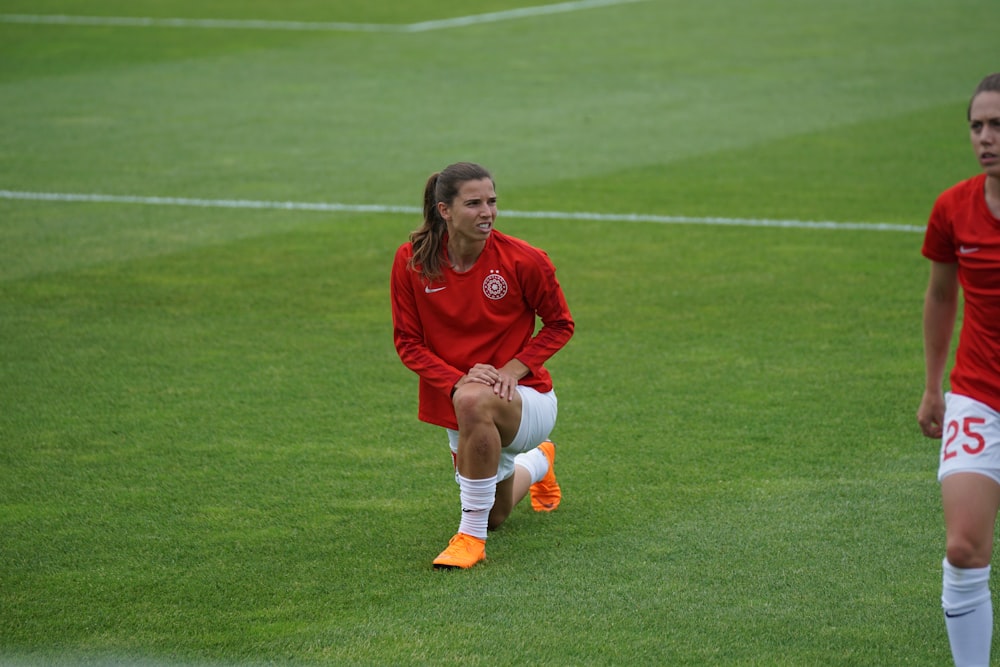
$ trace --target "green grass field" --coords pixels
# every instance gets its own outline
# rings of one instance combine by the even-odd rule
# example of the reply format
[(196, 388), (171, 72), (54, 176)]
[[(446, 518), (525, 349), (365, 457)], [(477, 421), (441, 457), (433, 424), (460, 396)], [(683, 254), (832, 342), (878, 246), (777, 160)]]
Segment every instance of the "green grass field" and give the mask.
[[(927, 271), (918, 231), (939, 191), (976, 171), (964, 125), (967, 98), (980, 78), (998, 67), (992, 0), (638, 1), (413, 32), (401, 25), (530, 7), (526, 0), (384, 2), (125, 0), (0, 0), (0, 665), (945, 665), (950, 659), (939, 603), (943, 541), (936, 473), (937, 444), (920, 436), (914, 417), (923, 382), (920, 312)], [(435, 573), (429, 564), (458, 526), (458, 499), (444, 433), (416, 420), (416, 381), (393, 350), (388, 291), (390, 259), (420, 218), (390, 207), (418, 207), (427, 175), (456, 160), (477, 160), (494, 170), (500, 199), (499, 227), (549, 251), (577, 322), (576, 337), (550, 363), (560, 398), (558, 471), (565, 496), (559, 512), (541, 516), (524, 504), (489, 541), (488, 562), (467, 572)], [(296, 30), (39, 23), (23, 14), (316, 22), (397, 26), (386, 30)], [(891, 224), (888, 230), (626, 221), (628, 215)], [(243, 200), (345, 205), (342, 212), (214, 205)], [(82, 194), (140, 198), (134, 203), (74, 200)], [(154, 197), (198, 199), (205, 205), (175, 205)]]

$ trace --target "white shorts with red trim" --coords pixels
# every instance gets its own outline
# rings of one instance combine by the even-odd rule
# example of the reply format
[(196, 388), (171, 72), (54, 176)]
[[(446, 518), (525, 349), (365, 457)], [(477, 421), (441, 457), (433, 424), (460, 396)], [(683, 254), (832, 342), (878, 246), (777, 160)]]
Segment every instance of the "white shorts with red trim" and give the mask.
[(939, 481), (948, 475), (957, 472), (974, 472), (985, 475), (1000, 483), (1000, 413), (980, 402), (965, 396), (948, 392), (946, 396), (946, 408), (938, 474)]
[[(514, 473), (514, 459), (517, 454), (532, 450), (547, 439), (555, 426), (558, 409), (558, 402), (554, 390), (542, 394), (535, 389), (519, 385), (517, 389), (522, 401), (522, 410), (520, 427), (513, 441), (507, 446), (502, 448), (497, 477), (498, 482), (506, 479)], [(447, 429), (453, 464), (455, 464), (458, 447), (459, 431), (452, 429)]]

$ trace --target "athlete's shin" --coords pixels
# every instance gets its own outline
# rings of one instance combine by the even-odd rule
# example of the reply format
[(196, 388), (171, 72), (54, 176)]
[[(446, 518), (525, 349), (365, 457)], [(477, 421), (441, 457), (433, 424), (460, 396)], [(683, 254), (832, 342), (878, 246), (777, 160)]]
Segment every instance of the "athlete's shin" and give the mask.
[(469, 479), (460, 474), (459, 479), (462, 516), (458, 532), (467, 534), (482, 539), (486, 539), (489, 513), (494, 504), (497, 484), (496, 475), (483, 479)]
[(952, 653), (956, 667), (985, 667), (989, 665), (993, 618), (991, 592), (989, 587), (990, 567), (971, 569), (955, 568), (946, 558), (943, 563), (942, 605)]

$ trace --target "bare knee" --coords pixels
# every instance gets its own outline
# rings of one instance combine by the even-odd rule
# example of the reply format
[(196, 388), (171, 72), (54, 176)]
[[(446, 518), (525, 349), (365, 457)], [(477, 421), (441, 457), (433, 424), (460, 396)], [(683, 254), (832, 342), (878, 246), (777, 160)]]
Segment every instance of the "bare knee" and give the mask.
[(460, 424), (465, 421), (483, 419), (489, 415), (488, 402), (495, 398), (492, 388), (485, 385), (474, 383), (468, 383), (462, 385), (456, 390), (452, 400), (456, 415)]
[(495, 530), (500, 527), (509, 516), (510, 514), (510, 509), (500, 509), (495, 506), (494, 507), (489, 514), (487, 528), (491, 531)]
[(983, 568), (990, 564), (991, 556), (991, 551), (990, 547), (978, 546), (968, 539), (954, 538), (948, 540), (946, 547), (946, 557), (949, 563), (955, 567), (965, 569)]

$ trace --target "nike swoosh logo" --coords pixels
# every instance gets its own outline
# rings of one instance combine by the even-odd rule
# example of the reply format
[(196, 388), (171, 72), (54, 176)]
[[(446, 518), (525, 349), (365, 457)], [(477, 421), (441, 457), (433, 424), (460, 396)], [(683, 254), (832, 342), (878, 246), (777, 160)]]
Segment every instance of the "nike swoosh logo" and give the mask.
[(969, 247), (962, 245), (964, 246), (960, 246), (959, 251), (962, 254), (971, 254), (979, 251), (981, 249), (978, 247)]
[(429, 294), (439, 292), (447, 288), (447, 286), (436, 288), (431, 288), (428, 284), (424, 289), (425, 293)]
[(948, 618), (957, 618), (965, 616), (974, 613), (977, 609), (973, 609), (962, 613), (953, 614), (945, 611), (945, 616)]

